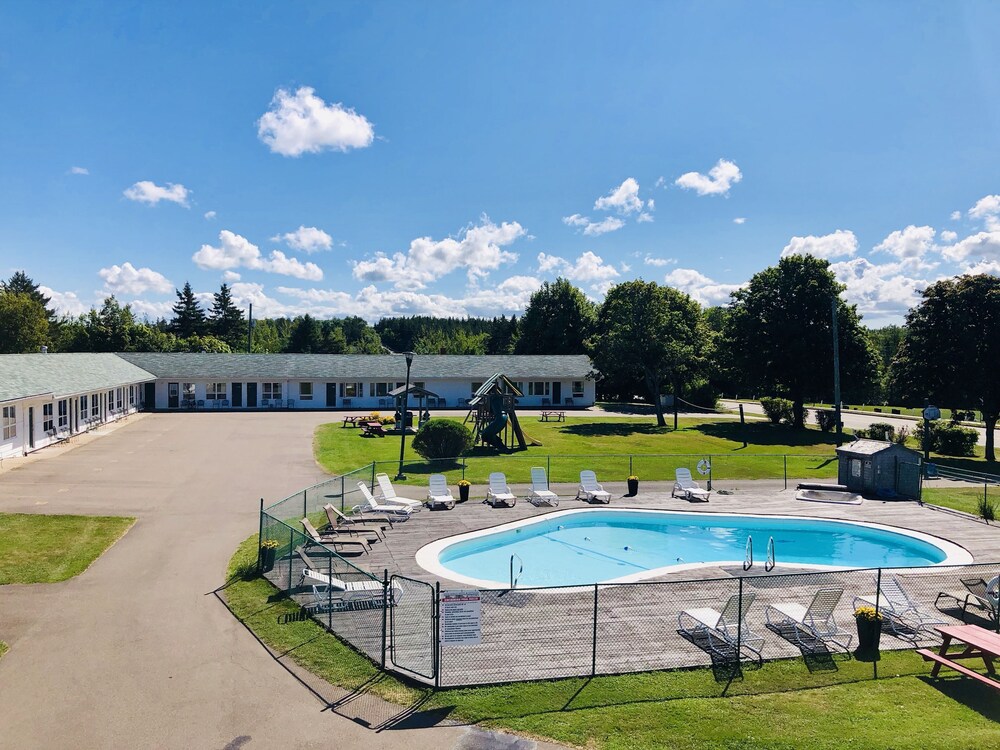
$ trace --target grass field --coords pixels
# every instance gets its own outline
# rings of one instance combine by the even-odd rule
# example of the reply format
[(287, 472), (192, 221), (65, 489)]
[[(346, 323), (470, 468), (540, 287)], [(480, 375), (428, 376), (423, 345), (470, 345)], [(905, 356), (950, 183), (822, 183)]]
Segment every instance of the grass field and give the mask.
[(14, 583), (28, 584), (57, 582), (71, 578), (82, 572), (130, 528), (135, 519), (124, 517), (24, 514), (0, 514), (0, 585)]
[[(499, 456), (492, 450), (476, 448), (466, 460), (466, 477), (477, 484), (485, 481), (490, 471), (505, 471), (512, 482), (525, 481), (532, 465), (546, 466), (552, 482), (577, 482), (580, 469), (592, 468), (603, 481), (624, 481), (630, 472), (649, 480), (673, 480), (676, 466), (694, 467), (700, 457), (713, 455), (713, 479), (755, 479), (784, 477), (786, 462), (789, 477), (832, 478), (836, 473), (833, 436), (814, 430), (795, 430), (787, 426), (758, 422), (748, 424), (744, 431), (749, 447), (743, 448), (744, 433), (736, 420), (702, 419), (681, 419), (678, 430), (656, 427), (649, 418), (569, 417), (565, 423), (541, 422), (527, 416), (521, 421), (525, 434), (543, 445)], [(387, 463), (380, 470), (390, 471), (399, 454), (399, 437), (362, 438), (359, 431), (333, 423), (318, 427), (314, 442), (316, 460), (333, 475), (358, 468), (374, 461)], [(404, 467), (411, 484), (426, 484), (428, 473), (445, 472), (453, 482), (462, 476), (462, 465), (454, 462), (426, 462), (413, 452), (408, 437)], [(644, 457), (640, 454), (667, 454), (684, 457), (672, 459)], [(785, 460), (783, 454), (793, 455)]]
[[(922, 498), (924, 502), (951, 508), (978, 516), (978, 504), (985, 494), (982, 486), (935, 488), (929, 488), (925, 485)], [(990, 485), (987, 490), (987, 496), (994, 504), (998, 513), (1000, 513), (1000, 486)]]
[[(405, 706), (415, 706), (439, 718), (459, 719), (486, 727), (510, 730), (597, 750), (648, 750), (673, 747), (683, 750), (739, 750), (881, 748), (938, 750), (996, 746), (1000, 741), (1000, 702), (991, 689), (958, 676), (929, 681), (927, 665), (911, 651), (884, 653), (878, 667), (880, 680), (872, 680), (872, 664), (837, 658), (834, 669), (810, 671), (802, 658), (771, 662), (729, 683), (717, 681), (709, 668), (586, 679), (582, 678), (441, 691), (414, 687), (380, 674), (371, 663), (310, 620), (295, 620), (298, 605), (280, 597), (264, 578), (237, 579), (224, 590), (231, 610), (270, 647), (335, 685), (366, 691)], [(243, 542), (230, 564), (230, 574), (249, 570), (256, 558), (256, 536)]]
[(0, 640), (0, 658), (4, 657), (3, 656), (9, 649), (8, 645), (4, 642)]

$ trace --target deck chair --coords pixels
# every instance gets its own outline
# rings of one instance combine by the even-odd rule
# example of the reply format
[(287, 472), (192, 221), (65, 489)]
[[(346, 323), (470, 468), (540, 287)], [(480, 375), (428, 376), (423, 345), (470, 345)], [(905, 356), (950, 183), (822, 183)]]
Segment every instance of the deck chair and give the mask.
[(529, 492), (528, 501), (537, 506), (545, 505), (554, 506), (558, 506), (559, 502), (558, 496), (548, 488), (548, 481), (544, 467), (533, 467), (530, 469), (531, 481), (531, 487)]
[(494, 472), (489, 475), (489, 486), (487, 492), (487, 496), (484, 502), (489, 504), (494, 507), (501, 505), (512, 507), (516, 504), (516, 497), (509, 488), (504, 472)]
[(376, 475), (376, 480), (378, 484), (380, 492), (380, 498), (383, 503), (410, 507), (414, 511), (419, 511), (423, 506), (422, 502), (397, 495), (391, 482), (387, 474), (381, 473)]
[(410, 507), (401, 505), (380, 504), (373, 496), (367, 486), (363, 481), (358, 481), (357, 486), (363, 497), (363, 502), (352, 509), (352, 513), (360, 513), (358, 514), (370, 513), (385, 514), (399, 520), (404, 520), (410, 517), (413, 511)]
[(723, 657), (731, 655), (738, 645), (746, 648), (754, 654), (757, 659), (761, 659), (761, 648), (764, 642), (764, 637), (753, 632), (746, 622), (746, 616), (757, 595), (751, 591), (743, 595), (741, 608), (739, 594), (731, 595), (721, 612), (711, 607), (697, 608), (682, 611), (678, 616), (679, 631), (694, 639), (705, 638), (709, 649)]
[(333, 546), (335, 550), (339, 547), (360, 547), (363, 552), (371, 552), (369, 540), (361, 537), (361, 530), (353, 529), (332, 530), (325, 534), (321, 534), (314, 526), (308, 518), (303, 518), (300, 522), (307, 535), (315, 542), (327, 545)]
[(344, 514), (332, 504), (326, 504), (324, 508), (329, 522), (329, 529), (346, 528), (356, 528), (375, 532), (381, 539), (385, 539), (385, 531), (392, 528), (393, 520), (388, 516), (375, 516), (368, 518), (353, 518)]
[(859, 606), (877, 607), (887, 628), (892, 634), (911, 633), (915, 636), (922, 631), (930, 630), (930, 626), (948, 624), (950, 620), (922, 609), (906, 590), (898, 575), (890, 578), (883, 578), (877, 595), (854, 597), (853, 605), (856, 610)]
[(611, 495), (609, 492), (605, 491), (602, 485), (598, 483), (595, 472), (591, 470), (584, 470), (580, 472), (580, 485), (575, 499), (581, 499), (591, 503), (595, 502), (610, 503)]
[(703, 501), (707, 502), (711, 493), (709, 491), (702, 488), (693, 480), (690, 470), (684, 467), (675, 469), (675, 482), (672, 490), (671, 497), (675, 497), (679, 496), (690, 501)]
[(817, 591), (808, 607), (792, 602), (767, 605), (766, 612), (767, 625), (780, 631), (790, 627), (797, 642), (803, 650), (811, 650), (813, 644), (808, 644), (802, 640), (803, 633), (807, 633), (816, 641), (834, 643), (848, 652), (853, 635), (839, 627), (835, 621), (833, 612), (844, 592), (842, 588), (822, 588)]
[(442, 474), (432, 474), (429, 478), (429, 484), (427, 504), (430, 509), (438, 508), (453, 509), (455, 506), (455, 501), (451, 491), (447, 484), (446, 477)]
[(1000, 577), (995, 577), (988, 583), (982, 578), (960, 579), (966, 590), (960, 591), (942, 591), (938, 593), (934, 603), (935, 607), (940, 609), (939, 603), (942, 598), (953, 599), (962, 610), (962, 621), (966, 622), (968, 609), (971, 607), (986, 612), (993, 622), (997, 621), (1000, 610)]
[[(299, 547), (296, 551), (304, 566), (302, 573), (301, 581), (309, 580), (318, 582), (312, 585), (313, 603), (306, 608), (315, 611), (328, 611), (348, 608), (354, 604), (365, 604), (380, 606), (385, 602), (385, 588), (382, 582), (371, 579), (347, 581), (326, 572), (310, 558), (303, 548)], [(399, 603), (403, 590), (397, 583), (390, 587), (389, 604)]]

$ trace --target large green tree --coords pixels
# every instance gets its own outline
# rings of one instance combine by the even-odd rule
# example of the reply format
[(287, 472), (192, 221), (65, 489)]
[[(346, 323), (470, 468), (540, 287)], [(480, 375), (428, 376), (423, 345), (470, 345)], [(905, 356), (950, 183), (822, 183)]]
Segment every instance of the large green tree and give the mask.
[(980, 273), (939, 281), (924, 290), (921, 303), (909, 312), (907, 319), (907, 333), (892, 364), (889, 379), (905, 403), (922, 406), (927, 398), (937, 405), (957, 409), (979, 408), (986, 426), (986, 460), (995, 462), (994, 433), (1000, 413), (1000, 378), (996, 375), (1000, 361), (1000, 278)]
[(209, 317), (211, 333), (214, 337), (223, 341), (234, 351), (239, 350), (245, 345), (247, 332), (246, 321), (243, 311), (234, 304), (230, 287), (224, 282), (215, 294)]
[(320, 322), (307, 314), (297, 319), (292, 322), (291, 334), (285, 348), (285, 352), (298, 353), (324, 353), (324, 339)]
[(591, 356), (596, 368), (604, 375), (625, 380), (641, 378), (656, 409), (658, 426), (666, 425), (659, 396), (668, 385), (677, 395), (704, 370), (709, 339), (699, 304), (687, 295), (673, 288), (639, 280), (618, 284), (610, 289), (599, 311)]
[(804, 403), (806, 398), (833, 399), (832, 305), (836, 303), (838, 319), (841, 381), (843, 393), (861, 393), (872, 388), (878, 382), (879, 368), (878, 355), (861, 323), (855, 307), (844, 302), (839, 296), (845, 287), (836, 281), (827, 260), (807, 255), (792, 255), (780, 259), (779, 263), (754, 275), (746, 287), (733, 292), (729, 313), (726, 317), (723, 340), (734, 366), (748, 386), (765, 392), (785, 395), (793, 401), (794, 425), (804, 427)]
[(0, 353), (21, 353), (36, 352), (47, 342), (49, 334), (49, 323), (44, 306), (29, 294), (3, 291), (0, 294)]
[(104, 300), (100, 310), (91, 309), (82, 318), (87, 335), (86, 340), (87, 351), (100, 352), (121, 352), (134, 350), (136, 322), (134, 315), (129, 305), (122, 306), (112, 294)]
[(51, 325), (56, 321), (56, 313), (50, 306), (51, 299), (40, 290), (40, 285), (36, 283), (22, 271), (16, 271), (7, 281), (0, 281), (0, 292), (7, 292), (27, 295), (42, 306), (46, 313), (47, 319)]
[(170, 331), (180, 338), (188, 338), (194, 336), (203, 336), (208, 334), (208, 327), (206, 315), (192, 289), (190, 283), (186, 282), (182, 290), (177, 290), (176, 294), (178, 299), (172, 309), (174, 317), (170, 324)]
[(563, 278), (558, 278), (555, 282), (544, 282), (542, 287), (532, 294), (519, 326), (519, 337), (515, 345), (515, 354), (582, 354), (586, 352), (586, 341), (595, 329), (597, 306), (585, 297), (582, 291)]

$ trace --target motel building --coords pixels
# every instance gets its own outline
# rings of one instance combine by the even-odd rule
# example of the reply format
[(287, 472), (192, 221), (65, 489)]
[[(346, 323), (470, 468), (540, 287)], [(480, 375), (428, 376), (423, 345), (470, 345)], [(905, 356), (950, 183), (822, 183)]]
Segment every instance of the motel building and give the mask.
[[(337, 409), (350, 410), (395, 410), (395, 401), (390, 392), (406, 383), (406, 361), (398, 355), (143, 353), (0, 354), (0, 405), (2, 416), (0, 458), (23, 455), (136, 411)], [(592, 362), (585, 355), (415, 355), (410, 374), (410, 384), (435, 394), (424, 402), (427, 408), (463, 409), (481, 384), (497, 373), (503, 373), (523, 395), (517, 402), (522, 409), (591, 407), (596, 401)]]

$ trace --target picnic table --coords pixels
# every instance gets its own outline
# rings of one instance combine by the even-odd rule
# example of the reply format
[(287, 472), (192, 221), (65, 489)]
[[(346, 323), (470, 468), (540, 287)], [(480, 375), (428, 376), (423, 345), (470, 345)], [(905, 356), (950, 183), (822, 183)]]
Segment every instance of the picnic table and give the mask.
[(363, 416), (357, 416), (347, 415), (343, 417), (343, 422), (342, 427), (348, 427), (346, 426), (356, 427), (360, 427), (363, 422), (367, 421), (367, 418)]
[[(941, 667), (946, 666), (1000, 691), (1000, 682), (997, 678), (994, 666), (994, 659), (1000, 658), (1000, 635), (976, 625), (964, 625), (948, 626), (934, 626), (942, 637), (942, 645), (937, 652), (930, 649), (920, 649), (916, 652), (921, 655), (925, 661), (935, 661), (931, 674), (932, 678), (938, 676)], [(961, 664), (960, 659), (981, 658), (989, 676), (976, 672)], [(953, 640), (966, 645), (962, 652), (947, 653)]]
[(385, 437), (386, 435), (383, 429), (381, 422), (375, 421), (368, 421), (363, 423), (363, 427), (362, 436), (372, 436)]
[(541, 411), (541, 421), (546, 422), (550, 421), (563, 422), (565, 421), (565, 411)]

